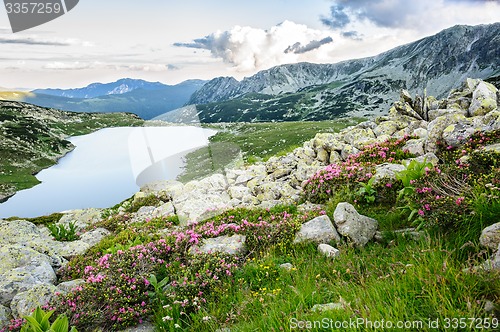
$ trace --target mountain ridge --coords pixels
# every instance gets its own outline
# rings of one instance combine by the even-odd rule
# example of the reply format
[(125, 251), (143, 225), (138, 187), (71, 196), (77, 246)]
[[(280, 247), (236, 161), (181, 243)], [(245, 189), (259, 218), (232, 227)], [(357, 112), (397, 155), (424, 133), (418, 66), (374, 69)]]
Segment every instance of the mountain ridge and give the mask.
[[(459, 25), (444, 30), (434, 35), (389, 50), (373, 57), (343, 61), (335, 64), (319, 64), (301, 63), (277, 66), (238, 81), (230, 77), (219, 77), (208, 82), (192, 95), (188, 104), (196, 105), (196, 113), (201, 122), (316, 120), (330, 119), (340, 116), (356, 116), (379, 115), (388, 111), (391, 100), (396, 99), (401, 89), (405, 89), (414, 94), (429, 94), (441, 98), (458, 85), (467, 77), (486, 79), (500, 74), (500, 23), (473, 26)], [(183, 122), (182, 112), (175, 110), (166, 116), (170, 121)]]

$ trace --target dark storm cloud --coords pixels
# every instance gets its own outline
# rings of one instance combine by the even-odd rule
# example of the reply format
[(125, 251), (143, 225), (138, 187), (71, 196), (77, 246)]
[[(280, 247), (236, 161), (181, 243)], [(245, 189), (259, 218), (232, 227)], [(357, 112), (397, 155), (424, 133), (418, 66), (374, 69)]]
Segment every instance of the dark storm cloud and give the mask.
[(321, 40), (314, 40), (310, 42), (306, 45), (302, 47), (302, 44), (298, 42), (293, 45), (288, 47), (284, 52), (287, 53), (303, 54), (318, 48), (322, 46), (323, 45), (333, 42), (333, 40), (331, 37), (327, 37)]

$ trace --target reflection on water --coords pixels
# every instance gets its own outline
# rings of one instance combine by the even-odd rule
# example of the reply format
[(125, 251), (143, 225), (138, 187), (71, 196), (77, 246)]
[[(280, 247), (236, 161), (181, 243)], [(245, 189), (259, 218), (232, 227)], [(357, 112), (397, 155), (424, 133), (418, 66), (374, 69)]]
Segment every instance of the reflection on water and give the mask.
[(174, 179), (181, 173), (183, 164), (182, 157), (190, 150), (208, 144), (208, 138), (216, 131), (195, 127), (178, 126), (172, 127), (107, 128), (88, 135), (73, 137), (69, 139), (77, 148), (60, 160), (58, 164), (39, 173), (37, 177), (42, 183), (30, 189), (21, 191), (4, 203), (0, 204), (0, 218), (12, 216), (33, 217), (71, 209), (78, 209), (92, 207), (109, 207), (131, 196), (145, 183), (157, 180)]

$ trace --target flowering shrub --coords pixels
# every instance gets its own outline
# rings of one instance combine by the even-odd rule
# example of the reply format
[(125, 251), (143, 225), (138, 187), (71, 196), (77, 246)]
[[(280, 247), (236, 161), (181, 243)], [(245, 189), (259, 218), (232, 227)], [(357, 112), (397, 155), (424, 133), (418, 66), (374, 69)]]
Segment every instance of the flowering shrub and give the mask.
[[(375, 166), (385, 162), (397, 162), (414, 156), (407, 151), (403, 151), (402, 146), (412, 137), (406, 136), (398, 140), (390, 139), (384, 142), (366, 146), (364, 150), (356, 154), (350, 156), (345, 162), (337, 164), (332, 164), (321, 170), (307, 180), (304, 190), (306, 199), (315, 203), (323, 203), (329, 200), (334, 194), (338, 190), (342, 188), (350, 190), (357, 188), (359, 183), (367, 181), (375, 174)], [(375, 187), (371, 189), (377, 190)]]
[(165, 239), (143, 245), (132, 247), (125, 251), (118, 250), (116, 254), (108, 254), (104, 255), (78, 273), (86, 282), (82, 285), (77, 287), (69, 294), (60, 295), (57, 300), (50, 304), (58, 314), (66, 314), (69, 318), (71, 324), (82, 330), (87, 330), (99, 326), (107, 329), (114, 330), (139, 323), (150, 314), (152, 309), (150, 305), (147, 291), (149, 284), (147, 280), (149, 274), (157, 269), (169, 259), (173, 252), (172, 248)]

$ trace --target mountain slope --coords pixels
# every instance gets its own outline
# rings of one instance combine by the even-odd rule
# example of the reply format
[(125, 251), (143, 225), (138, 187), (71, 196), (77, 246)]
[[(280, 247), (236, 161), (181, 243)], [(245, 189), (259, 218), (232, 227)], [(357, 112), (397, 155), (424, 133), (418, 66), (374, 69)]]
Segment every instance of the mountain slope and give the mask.
[[(103, 113), (120, 112), (127, 112), (134, 113), (144, 119), (150, 119), (156, 116), (177, 108), (185, 104), (193, 93), (201, 87), (206, 82), (201, 80), (190, 80), (173, 86), (165, 85), (162, 87), (158, 86), (154, 83), (155, 88), (148, 86), (145, 88), (136, 88), (131, 91), (118, 94), (114, 93), (92, 98), (72, 98), (54, 95), (36, 93), (32, 93), (19, 100), (41, 106), (62, 109), (77, 112), (99, 112)], [(68, 94), (71, 92), (62, 92), (59, 94)]]
[[(232, 78), (218, 78), (209, 82), (192, 96), (189, 103), (196, 104), (198, 116), (202, 122), (232, 121), (291, 120), (316, 120), (329, 119), (344, 115), (360, 116), (384, 113), (388, 110), (391, 100), (397, 99), (400, 89), (406, 89), (413, 93), (434, 95), (441, 99), (450, 89), (457, 87), (466, 77), (485, 78), (500, 75), (500, 22), (490, 25), (468, 26), (456, 26), (445, 30), (437, 34), (391, 50), (374, 57), (346, 61), (334, 64), (315, 64), (303, 63), (279, 66), (258, 73), (239, 82)], [(174, 112), (168, 117), (175, 119), (175, 114), (180, 112)], [(259, 94), (256, 99), (251, 93)], [(182, 121), (181, 116), (176, 119)]]

